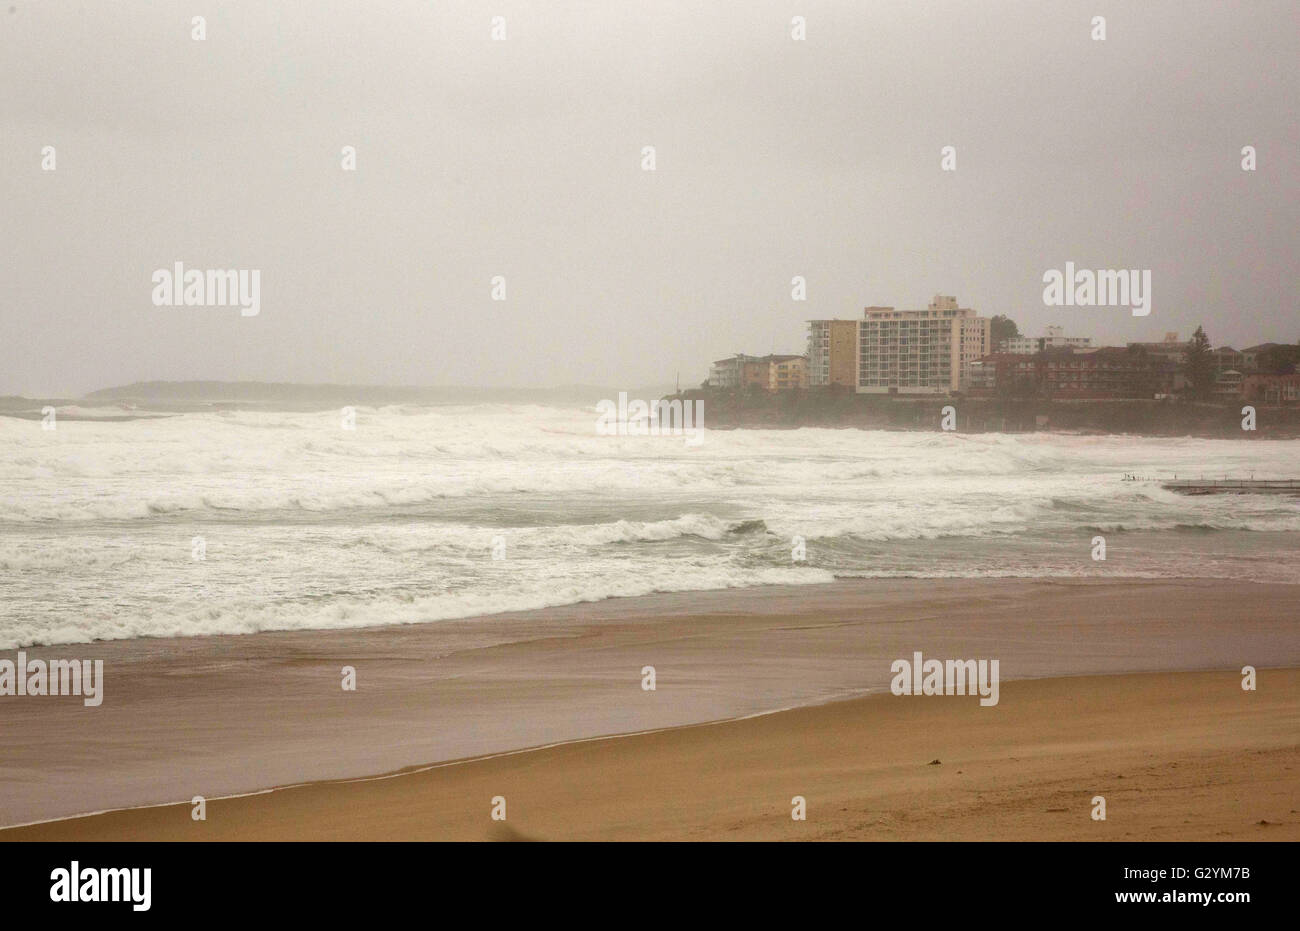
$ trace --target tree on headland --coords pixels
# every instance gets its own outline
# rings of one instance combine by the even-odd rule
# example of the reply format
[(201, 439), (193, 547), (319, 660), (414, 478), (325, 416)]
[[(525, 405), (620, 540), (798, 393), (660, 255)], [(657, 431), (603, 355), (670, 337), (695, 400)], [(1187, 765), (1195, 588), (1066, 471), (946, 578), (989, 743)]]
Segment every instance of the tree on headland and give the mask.
[(1190, 384), (1190, 391), (1193, 398), (1204, 399), (1211, 394), (1214, 381), (1214, 369), (1209, 340), (1202, 326), (1198, 326), (1188, 345), (1184, 373)]
[(990, 340), (992, 348), (995, 352), (1002, 341), (1006, 339), (1018, 338), (1020, 334), (1017, 324), (1007, 316), (999, 314), (992, 317), (990, 321)]

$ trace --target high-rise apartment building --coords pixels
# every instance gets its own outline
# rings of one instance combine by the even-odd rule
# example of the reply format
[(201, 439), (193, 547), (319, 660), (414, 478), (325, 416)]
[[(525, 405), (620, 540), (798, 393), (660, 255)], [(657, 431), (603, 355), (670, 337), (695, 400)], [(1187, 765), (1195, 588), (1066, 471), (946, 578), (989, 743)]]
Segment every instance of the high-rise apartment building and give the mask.
[(970, 373), (971, 364), (990, 352), (990, 319), (978, 316), (972, 309), (959, 308), (955, 297), (937, 295), (926, 310), (897, 310), (891, 307), (867, 307), (859, 327), (859, 349), (856, 391), (869, 394), (945, 394), (960, 390)]
[(840, 385), (852, 390), (857, 387), (858, 336), (859, 320), (809, 320), (807, 383), (810, 387)]

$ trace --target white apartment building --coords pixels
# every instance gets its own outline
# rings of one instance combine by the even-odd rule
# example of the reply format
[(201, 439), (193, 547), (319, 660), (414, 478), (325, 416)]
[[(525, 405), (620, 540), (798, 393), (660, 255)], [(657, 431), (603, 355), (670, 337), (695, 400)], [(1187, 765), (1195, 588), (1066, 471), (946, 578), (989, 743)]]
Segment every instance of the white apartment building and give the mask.
[(1047, 349), (1068, 349), (1072, 351), (1086, 351), (1095, 347), (1092, 338), (1082, 337), (1067, 337), (1063, 335), (1063, 326), (1048, 326), (1044, 337), (1035, 338), (1022, 336), (1001, 341), (1001, 351), (1016, 354), (1032, 354)]
[(926, 310), (897, 310), (891, 307), (867, 307), (859, 327), (858, 393), (893, 394), (946, 394), (961, 389), (970, 376), (970, 365), (990, 352), (990, 319), (978, 316), (972, 309), (959, 308), (955, 296), (936, 295)]

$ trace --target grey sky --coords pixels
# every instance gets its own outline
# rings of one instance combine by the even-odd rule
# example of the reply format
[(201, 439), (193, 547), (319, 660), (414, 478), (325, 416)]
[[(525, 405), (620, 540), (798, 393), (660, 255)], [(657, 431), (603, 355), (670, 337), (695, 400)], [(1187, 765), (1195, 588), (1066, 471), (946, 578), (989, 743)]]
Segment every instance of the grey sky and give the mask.
[[(1115, 344), (1205, 326), (1216, 345), (1300, 338), (1297, 307), (1300, 16), (1296, 2), (1157, 2), (601, 2), (42, 2), (3, 0), (0, 4), (0, 208), (5, 236), (0, 294), (0, 393), (69, 394), (136, 380), (183, 378), (467, 385), (638, 384), (701, 381), (711, 360), (734, 352), (803, 351), (807, 317), (857, 317), (868, 303), (921, 307), (938, 291), (986, 314), (1009, 313), (1031, 336), (1056, 323)], [(1044, 308), (1041, 274), (1070, 260), (1080, 267), (1153, 269), (1153, 313), (1136, 319), (1124, 308)], [(262, 313), (245, 319), (235, 308), (153, 307), (150, 272), (179, 260), (191, 268), (261, 268)], [(806, 304), (790, 300), (790, 278), (802, 274), (810, 285)], [(957, 146), (957, 172), (939, 171), (942, 146)], [(656, 146), (658, 171), (640, 171), (641, 146)], [(1242, 145), (1258, 148), (1258, 171), (1240, 170)], [(357, 146), (358, 171), (341, 171), (340, 148)], [(790, 40), (791, 16), (807, 17), (808, 41)], [(191, 16), (207, 16), (207, 42), (190, 39)], [(490, 18), (505, 15), (508, 40), (490, 41)], [(507, 277), (508, 301), (490, 300), (492, 276)], [(1090, 40), (1092, 16), (1107, 17), (1107, 41)], [(40, 170), (43, 145), (57, 147), (57, 171)]]

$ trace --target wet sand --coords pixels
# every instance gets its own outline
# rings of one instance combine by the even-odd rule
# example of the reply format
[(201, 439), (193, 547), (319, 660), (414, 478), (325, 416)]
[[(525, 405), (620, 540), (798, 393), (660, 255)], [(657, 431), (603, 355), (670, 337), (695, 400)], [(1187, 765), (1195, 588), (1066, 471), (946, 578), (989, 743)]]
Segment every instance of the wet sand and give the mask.
[[(584, 738), (693, 724), (824, 702), (888, 689), (890, 662), (919, 650), (929, 657), (1000, 659), (1004, 695), (997, 709), (980, 709), (972, 698), (917, 714), (963, 714), (968, 703), (992, 720), (1012, 712), (1017, 679), (1156, 671), (1215, 670), (1237, 683), (1241, 666), (1300, 667), (1300, 587), (1296, 586), (1194, 581), (874, 580), (659, 596), (408, 627), (103, 643), (27, 650), (29, 657), (105, 660), (104, 705), (86, 709), (78, 698), (0, 698), (5, 753), (0, 761), (0, 824), (10, 825), (106, 809), (225, 795), (280, 785), (374, 775), (414, 766)], [(1284, 752), (1264, 745), (1269, 732), (1245, 730), (1232, 745), (1193, 735), (1179, 753)], [(676, 836), (630, 807), (626, 819), (632, 833), (614, 835), (617, 819), (580, 836)], [(477, 795), (463, 827), (430, 821), (428, 836), (482, 836)], [(796, 756), (828, 780), (841, 773), (834, 758), (809, 747)], [(756, 779), (776, 765), (764, 755), (772, 748), (750, 753), (733, 778)], [(1028, 731), (1022, 749), (1046, 754), (1053, 732)], [(508, 825), (565, 837), (549, 823), (511, 819)], [(557, 806), (538, 770), (536, 806)], [(357, 692), (340, 688), (342, 666), (356, 667)], [(1123, 705), (1096, 724), (1123, 732)], [(641, 668), (656, 667), (657, 690), (641, 690)], [(641, 783), (687, 784), (650, 769)], [(582, 754), (614, 741), (544, 751)], [(768, 727), (781, 716), (719, 726)], [(791, 714), (834, 715), (843, 703)], [(868, 751), (885, 740), (861, 734)]]
[[(743, 720), (563, 745), (365, 781), (316, 784), (208, 803), (205, 821), (195, 821), (189, 805), (147, 808), (0, 832), (8, 840), (851, 840), (1299, 840), (1300, 825), (1300, 670), (1265, 670), (1255, 692), (1242, 691), (1240, 677), (1232, 672), (1159, 674), (1031, 680), (1006, 684), (997, 707), (981, 708), (976, 698), (879, 695)], [(806, 820), (791, 818), (794, 797), (805, 799)], [(1105, 821), (1092, 818), (1097, 796), (1105, 798)], [(505, 821), (491, 818), (503, 798)]]

